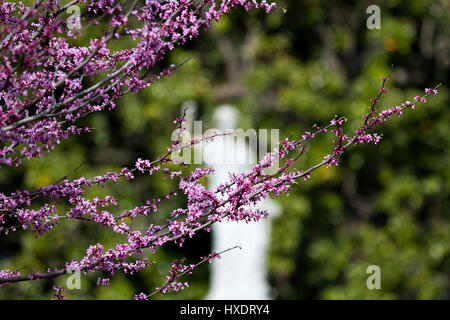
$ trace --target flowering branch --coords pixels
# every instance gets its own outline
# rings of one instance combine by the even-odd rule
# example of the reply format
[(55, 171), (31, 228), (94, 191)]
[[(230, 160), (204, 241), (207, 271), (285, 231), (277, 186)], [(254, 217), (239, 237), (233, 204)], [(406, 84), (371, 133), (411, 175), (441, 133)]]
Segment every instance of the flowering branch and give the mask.
[[(138, 158), (131, 168), (126, 167), (117, 172), (108, 172), (101, 176), (71, 180), (66, 177), (56, 183), (31, 191), (20, 191), (7, 195), (0, 192), (0, 233), (6, 235), (20, 226), (24, 229), (30, 228), (37, 236), (47, 233), (58, 225), (60, 219), (74, 219), (97, 223), (124, 237), (126, 241), (106, 250), (101, 243), (91, 245), (82, 259), (69, 261), (62, 267), (38, 273), (22, 274), (17, 270), (0, 270), (0, 285), (54, 278), (79, 270), (86, 274), (98, 271), (108, 272), (112, 277), (119, 270), (132, 274), (152, 265), (148, 256), (167, 243), (182, 245), (200, 231), (210, 231), (210, 226), (225, 219), (231, 221), (259, 221), (267, 217), (267, 212), (256, 207), (259, 202), (267, 198), (288, 195), (300, 179), (307, 181), (312, 172), (323, 166), (339, 166), (339, 159), (348, 147), (371, 143), (377, 145), (382, 137), (371, 131), (394, 115), (401, 116), (404, 110), (426, 102), (428, 96), (437, 94), (438, 85), (413, 100), (377, 113), (376, 108), (382, 95), (388, 93), (385, 87), (392, 70), (382, 80), (381, 89), (373, 100), (360, 126), (350, 135), (344, 133), (344, 117), (336, 117), (324, 126), (303, 133), (299, 139), (287, 138), (279, 142), (279, 149), (269, 153), (248, 172), (232, 174), (214, 190), (207, 190), (200, 181), (215, 172), (213, 168), (193, 168), (186, 176), (181, 169), (189, 167), (184, 162), (175, 163), (170, 155), (218, 137), (220, 133), (192, 140), (185, 145), (180, 138), (167, 148), (167, 152), (154, 160)], [(153, 75), (151, 71), (176, 44), (182, 44), (197, 36), (201, 27), (209, 27), (210, 22), (218, 19), (234, 7), (274, 9), (274, 5), (265, 1), (227, 0), (216, 1), (204, 0), (197, 3), (188, 0), (146, 1), (144, 6), (139, 6), (139, 1), (133, 1), (126, 12), (118, 0), (89, 1), (83, 17), (87, 19), (97, 15), (108, 20), (110, 27), (101, 38), (91, 40), (89, 47), (74, 47), (60, 34), (68, 29), (65, 22), (56, 18), (70, 6), (59, 7), (57, 1), (37, 1), (32, 8), (0, 1), (0, 33), (3, 39), (0, 44), (0, 165), (20, 165), (23, 158), (39, 157), (71, 134), (80, 134), (90, 129), (77, 127), (74, 123), (88, 114), (115, 107), (115, 101), (126, 93), (139, 91), (178, 68), (173, 66)], [(118, 205), (118, 201), (112, 196), (90, 199), (85, 198), (86, 188), (114, 183), (119, 180), (132, 181), (138, 173), (153, 176), (159, 174), (178, 183), (178, 189), (187, 199), (187, 207), (174, 209), (164, 225), (147, 225), (145, 232), (131, 229), (129, 221), (157, 212), (162, 201), (178, 196), (178, 192), (172, 191), (158, 198), (150, 199), (139, 206), (114, 214), (104, 208)], [(307, 152), (306, 143), (329, 132), (334, 136), (332, 153), (324, 156), (323, 160), (302, 171), (294, 167), (298, 159)], [(155, 294), (185, 288), (176, 280), (206, 261), (210, 262), (216, 255), (203, 258), (197, 265), (185, 266), (180, 260), (174, 261), (167, 284), (148, 295), (141, 293), (136, 298), (148, 298)], [(124, 36), (131, 37), (136, 43), (135, 47), (111, 52), (106, 45)], [(52, 201), (63, 198), (70, 207), (65, 214), (59, 214)], [(266, 174), (267, 170), (280, 160), (285, 162), (274, 174)], [(175, 121), (176, 127), (182, 132), (185, 115)], [(39, 209), (31, 209), (31, 204), (39, 199), (45, 203)], [(62, 298), (64, 289), (56, 286), (55, 298)], [(132, 19), (139, 21), (139, 26), (132, 28), (126, 23)], [(99, 279), (98, 285), (108, 285), (110, 279)], [(100, 80), (94, 81), (103, 71), (108, 74)], [(71, 38), (81, 36), (76, 32), (71, 32)], [(93, 26), (99, 21), (92, 18)], [(169, 164), (181, 170), (175, 171)]]
[(186, 275), (191, 275), (194, 270), (199, 266), (206, 262), (213, 263), (213, 259), (219, 258), (220, 260), (222, 254), (233, 250), (238, 248), (243, 249), (239, 246), (234, 246), (218, 253), (214, 252), (205, 257), (201, 257), (200, 261), (195, 264), (185, 265), (182, 260), (175, 260), (172, 264), (170, 272), (170, 275), (167, 276), (167, 281), (162, 287), (158, 288), (153, 292), (149, 294), (142, 293), (135, 295), (135, 300), (148, 300), (150, 297), (159, 293), (164, 294), (169, 292), (172, 290), (177, 292), (184, 289), (189, 286), (187, 282), (181, 283), (177, 279)]
[[(413, 107), (418, 103), (425, 103), (428, 96), (436, 93), (439, 85), (432, 89), (427, 89), (425, 95), (416, 97), (414, 103), (406, 102), (400, 106), (390, 108), (376, 115), (373, 104), (370, 109), (369, 116), (363, 116), (364, 122), (355, 132), (355, 136), (347, 136), (342, 131), (343, 118), (331, 120), (329, 125), (317, 129), (315, 133), (306, 132), (299, 141), (286, 139), (280, 142), (280, 150), (276, 153), (270, 153), (252, 169), (251, 173), (234, 174), (230, 175), (230, 182), (220, 185), (214, 192), (208, 191), (198, 182), (200, 178), (212, 173), (212, 169), (196, 169), (189, 176), (180, 178), (179, 188), (188, 196), (188, 209), (175, 209), (171, 215), (182, 220), (171, 219), (166, 226), (150, 225), (145, 235), (137, 231), (130, 231), (127, 225), (114, 225), (113, 230), (120, 233), (127, 233), (128, 243), (116, 246), (116, 250), (110, 248), (106, 253), (102, 253), (103, 247), (99, 244), (92, 246), (88, 249), (88, 255), (81, 261), (68, 263), (64, 269), (38, 274), (4, 276), (0, 278), (0, 284), (56, 277), (68, 273), (68, 269), (78, 268), (82, 271), (89, 272), (100, 270), (113, 272), (123, 267), (123, 263), (117, 263), (131, 255), (138, 256), (142, 255), (143, 249), (148, 248), (153, 252), (159, 247), (169, 242), (174, 242), (182, 245), (187, 235), (191, 237), (200, 230), (209, 230), (210, 225), (226, 218), (230, 220), (258, 221), (268, 214), (255, 208), (256, 203), (269, 196), (276, 197), (282, 194), (287, 194), (299, 178), (309, 179), (311, 172), (323, 166), (337, 166), (339, 157), (348, 146), (369, 143), (378, 144), (379, 136), (366, 132), (375, 126), (381, 124), (395, 114), (401, 116), (404, 109)], [(305, 141), (315, 138), (318, 133), (327, 132), (330, 127), (336, 138), (333, 154), (325, 156), (324, 160), (304, 171), (295, 170), (286, 172), (296, 162), (289, 158), (276, 175), (264, 175), (263, 170), (270, 167), (277, 160), (285, 158), (293, 150), (298, 151), (295, 159), (307, 151), (302, 145)], [(144, 160), (135, 167), (142, 170), (151, 166)], [(148, 261), (146, 258), (138, 267), (134, 266), (134, 271), (147, 265)]]

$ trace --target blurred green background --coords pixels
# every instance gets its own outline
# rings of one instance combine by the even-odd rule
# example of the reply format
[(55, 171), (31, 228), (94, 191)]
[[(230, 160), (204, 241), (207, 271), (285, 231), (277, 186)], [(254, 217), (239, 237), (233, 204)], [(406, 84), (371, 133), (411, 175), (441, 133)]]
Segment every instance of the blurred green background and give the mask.
[[(450, 2), (446, 0), (325, 1), (313, 0), (276, 1), (281, 8), (269, 15), (259, 11), (235, 10), (187, 46), (173, 51), (164, 62), (177, 64), (191, 58), (179, 71), (138, 94), (125, 96), (116, 110), (91, 115), (83, 121), (94, 129), (92, 133), (69, 139), (41, 158), (25, 162), (21, 168), (0, 169), (0, 190), (6, 193), (22, 188), (31, 189), (55, 182), (81, 164), (85, 163), (72, 177), (93, 176), (132, 165), (137, 157), (152, 159), (162, 153), (170, 142), (171, 124), (185, 101), (194, 100), (198, 105), (200, 119), (212, 126), (211, 114), (219, 104), (229, 103), (238, 107), (242, 114), (240, 128), (279, 128), (281, 137), (300, 134), (315, 124), (323, 124), (336, 114), (349, 118), (346, 130), (355, 129), (379, 89), (380, 79), (393, 63), (395, 69), (388, 86), (389, 93), (379, 106), (389, 107), (422, 93), (424, 88), (443, 82), (438, 96), (386, 124), (379, 132), (384, 135), (379, 147), (368, 145), (349, 150), (342, 159), (340, 168), (319, 169), (307, 183), (301, 182), (290, 196), (278, 199), (284, 214), (273, 222), (269, 267), (270, 281), (277, 299), (450, 299), (450, 210), (449, 206), (450, 172), (450, 122), (448, 82), (450, 73)], [(89, 245), (100, 241), (106, 248), (123, 239), (109, 231), (82, 221), (63, 221), (57, 229), (36, 240), (30, 231), (16, 232), (0, 240), (0, 269), (18, 269), (25, 273), (63, 265), (66, 260), (81, 258)], [(96, 288), (97, 273), (82, 278), (82, 289), (67, 291), (67, 299), (130, 299), (141, 291), (149, 292), (163, 283), (173, 258), (182, 256), (193, 262), (210, 251), (210, 234), (199, 234), (182, 249), (172, 246), (165, 247), (152, 256), (155, 266), (133, 276), (118, 274), (112, 279), (111, 288)], [(120, 209), (131, 208), (175, 188), (174, 182), (140, 176), (134, 183), (119, 183), (89, 190), (90, 197), (112, 194), (120, 200)], [(53, 293), (52, 286), (66, 284), (63, 279), (0, 287), (0, 299), (49, 299)], [(188, 279), (190, 287), (180, 293), (154, 297), (158, 299), (201, 299), (207, 294), (209, 265), (204, 265)], [(316, 162), (331, 151), (330, 137), (315, 139), (308, 154), (297, 167), (303, 167)], [(146, 224), (164, 221), (172, 208), (186, 205), (184, 198), (163, 203), (158, 215), (139, 219), (134, 227), (143, 229)], [(366, 268), (373, 263), (381, 268), (381, 290), (368, 290)], [(381, 7), (381, 29), (368, 30), (366, 8), (373, 3)], [(88, 29), (82, 33), (86, 39), (93, 36)], [(113, 45), (119, 47), (127, 45), (121, 42)]]

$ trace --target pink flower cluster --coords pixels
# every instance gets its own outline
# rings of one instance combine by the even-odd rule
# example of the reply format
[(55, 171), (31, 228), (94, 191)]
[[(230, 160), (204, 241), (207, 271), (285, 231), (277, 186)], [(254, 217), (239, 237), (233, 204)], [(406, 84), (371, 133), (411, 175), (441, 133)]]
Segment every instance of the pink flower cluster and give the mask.
[[(44, 151), (49, 151), (71, 134), (79, 134), (90, 129), (76, 127), (73, 123), (81, 117), (93, 112), (115, 108), (115, 101), (126, 93), (139, 91), (175, 70), (175, 65), (155, 75), (151, 70), (170, 51), (177, 45), (182, 45), (199, 34), (200, 28), (208, 28), (212, 20), (217, 20), (232, 8), (240, 6), (248, 10), (252, 8), (264, 8), (268, 13), (276, 6), (265, 1), (247, 0), (211, 0), (195, 1), (189, 0), (147, 1), (140, 6), (137, 1), (124, 2), (111, 0), (75, 1), (61, 7), (58, 1), (36, 1), (32, 7), (26, 7), (21, 3), (0, 2), (1, 39), (0, 46), (0, 99), (2, 106), (0, 113), (0, 165), (19, 165), (23, 158), (40, 157)], [(100, 22), (96, 17), (103, 17), (111, 26), (100, 38), (92, 39), (89, 46), (73, 46), (71, 39), (82, 36), (82, 31), (70, 30), (65, 20), (60, 17), (70, 6), (77, 5), (87, 7), (80, 22), (95, 28)], [(121, 38), (131, 38), (138, 43), (133, 47), (115, 51), (108, 48), (108, 44)], [(101, 73), (108, 73), (104, 79), (95, 82), (95, 76)], [(138, 21), (138, 25), (128, 26), (129, 20)]]

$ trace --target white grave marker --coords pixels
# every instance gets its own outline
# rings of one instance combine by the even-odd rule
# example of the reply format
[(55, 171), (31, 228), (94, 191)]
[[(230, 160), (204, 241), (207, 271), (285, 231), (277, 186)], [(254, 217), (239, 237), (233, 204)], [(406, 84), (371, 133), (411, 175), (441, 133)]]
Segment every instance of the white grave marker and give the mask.
[[(213, 251), (219, 252), (237, 245), (241, 246), (243, 250), (235, 250), (223, 255), (221, 259), (217, 259), (212, 263), (210, 290), (207, 298), (212, 300), (221, 299), (239, 299), (262, 300), (271, 298), (270, 289), (267, 279), (266, 265), (267, 255), (267, 249), (270, 240), (271, 222), (267, 220), (248, 223), (242, 222), (229, 222), (225, 220), (223, 222), (212, 224)], [(256, 152), (242, 139), (236, 139), (234, 145), (226, 142), (225, 137), (218, 137), (212, 142), (205, 145), (203, 151), (205, 164), (213, 166), (217, 171), (209, 179), (209, 189), (214, 189), (220, 184), (227, 181), (229, 172), (244, 172), (253, 168), (248, 159), (256, 159)], [(238, 122), (238, 111), (232, 106), (219, 106), (213, 115), (216, 122), (216, 128), (223, 132), (229, 129), (235, 129)], [(270, 198), (259, 203), (259, 208), (268, 210), (270, 217), (278, 216), (281, 208)]]

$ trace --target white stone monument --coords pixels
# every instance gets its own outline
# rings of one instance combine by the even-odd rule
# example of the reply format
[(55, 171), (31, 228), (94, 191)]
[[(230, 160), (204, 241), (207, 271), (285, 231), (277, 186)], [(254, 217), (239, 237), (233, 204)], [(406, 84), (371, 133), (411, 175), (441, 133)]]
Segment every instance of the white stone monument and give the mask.
[[(238, 222), (229, 222), (225, 220), (220, 223), (213, 224), (212, 229), (213, 251), (219, 252), (237, 245), (241, 246), (242, 250), (233, 250), (222, 255), (221, 259), (216, 259), (211, 266), (211, 274), (210, 289), (207, 299), (215, 300), (220, 299), (235, 299), (264, 300), (271, 299), (270, 287), (268, 283), (266, 270), (267, 250), (270, 238), (271, 228), (270, 220), (265, 219), (258, 222), (245, 223), (244, 221)], [(227, 181), (229, 172), (244, 172), (251, 169), (256, 160), (256, 150), (252, 149), (243, 139), (237, 139), (234, 144), (226, 143), (226, 139), (223, 137), (214, 139), (214, 141), (203, 146), (203, 159), (206, 165), (212, 165), (217, 171), (208, 179), (210, 191), (215, 189), (218, 185)], [(230, 106), (221, 106), (216, 109), (214, 116), (217, 130), (223, 131), (236, 128), (239, 116), (237, 110)], [(280, 214), (280, 206), (271, 199), (266, 199), (259, 204), (259, 208), (267, 210), (271, 218)]]

